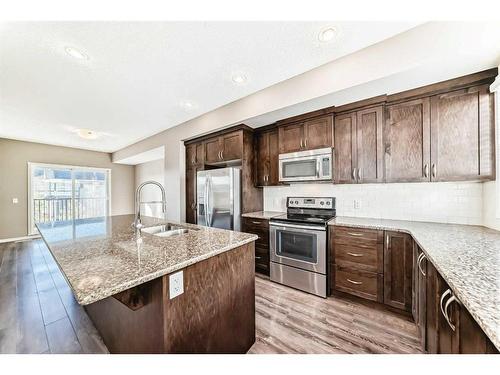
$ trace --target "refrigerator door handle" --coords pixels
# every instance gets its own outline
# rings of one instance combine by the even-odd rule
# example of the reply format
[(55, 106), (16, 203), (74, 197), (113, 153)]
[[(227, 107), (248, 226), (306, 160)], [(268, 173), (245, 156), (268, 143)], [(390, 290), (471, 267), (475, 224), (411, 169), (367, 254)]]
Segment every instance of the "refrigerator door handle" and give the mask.
[(210, 227), (212, 226), (212, 218), (213, 216), (211, 204), (212, 180), (210, 175), (207, 175), (207, 218), (208, 218), (207, 222), (207, 226)]
[(205, 178), (204, 191), (204, 209), (205, 225), (208, 226), (209, 226), (208, 221), (208, 176), (207, 174)]

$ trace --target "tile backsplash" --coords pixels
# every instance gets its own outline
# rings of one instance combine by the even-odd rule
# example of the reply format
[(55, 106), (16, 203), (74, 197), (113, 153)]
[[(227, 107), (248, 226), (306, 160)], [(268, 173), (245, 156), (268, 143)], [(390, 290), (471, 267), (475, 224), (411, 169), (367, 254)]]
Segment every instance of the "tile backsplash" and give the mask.
[(286, 196), (332, 196), (336, 198), (337, 216), (367, 217), (378, 218), (421, 221), (482, 225), (482, 183), (476, 182), (438, 182), (432, 183), (365, 184), (355, 185), (309, 184), (295, 184), (287, 186), (271, 187), (264, 187), (264, 209), (272, 211), (286, 211)]

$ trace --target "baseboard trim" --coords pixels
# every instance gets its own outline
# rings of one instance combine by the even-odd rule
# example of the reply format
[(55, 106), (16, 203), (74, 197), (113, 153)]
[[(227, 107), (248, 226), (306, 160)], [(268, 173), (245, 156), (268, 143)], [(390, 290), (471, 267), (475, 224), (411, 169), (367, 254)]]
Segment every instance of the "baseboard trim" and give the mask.
[(0, 239), (0, 243), (14, 242), (19, 241), (37, 239), (42, 237), (39, 235), (29, 235), (31, 236), (27, 236), (12, 238)]

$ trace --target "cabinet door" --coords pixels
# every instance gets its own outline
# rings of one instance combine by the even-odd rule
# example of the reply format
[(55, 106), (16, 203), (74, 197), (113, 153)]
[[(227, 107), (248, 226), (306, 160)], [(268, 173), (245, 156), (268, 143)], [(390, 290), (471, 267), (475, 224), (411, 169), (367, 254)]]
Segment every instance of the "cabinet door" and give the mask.
[[(426, 303), (427, 293), (426, 279), (427, 271), (427, 262), (426, 258), (422, 255), (422, 259), (419, 263), (414, 263), (414, 272), (416, 272), (417, 279), (416, 283), (417, 287), (416, 292), (416, 309), (417, 315), (416, 319), (418, 330), (420, 335), (422, 351), (426, 351), (426, 311), (427, 307)], [(418, 250), (416, 252), (417, 258), (423, 254), (422, 250), (417, 246), (414, 247)]]
[(332, 135), (333, 131), (332, 126), (332, 115), (327, 116), (305, 121), (304, 126), (304, 141), (303, 143), (304, 149), (315, 149), (328, 147), (332, 147)]
[(355, 183), (356, 181), (355, 171), (356, 163), (356, 146), (355, 142), (356, 122), (356, 113), (351, 113), (342, 115), (336, 116), (334, 121), (334, 147), (335, 157), (334, 180), (335, 183)]
[(231, 133), (221, 136), (222, 152), (222, 160), (227, 161), (233, 160), (242, 159), (243, 147), (243, 131), (236, 131), (238, 132)]
[(438, 273), (434, 266), (430, 262), (426, 262), (426, 276), (425, 280), (426, 284), (426, 290), (425, 333), (426, 342), (425, 342), (427, 354), (437, 354), (439, 350), (438, 345), (439, 341), (438, 332), (438, 321), (440, 312), (439, 303), (440, 294), (439, 292)]
[(298, 124), (284, 125), (279, 128), (279, 147), (280, 153), (286, 153), (300, 151), (303, 149), (303, 123)]
[(268, 172), (267, 185), (274, 186), (279, 185), (279, 143), (278, 130), (274, 130), (269, 132), (269, 138), (268, 142), (269, 146), (269, 155)]
[(455, 91), (448, 93), (434, 96), (431, 100), (431, 177), (433, 181), (449, 181), (486, 178), (492, 177), (494, 172), (494, 125), (492, 113), (492, 97), (488, 92), (488, 86), (481, 86)]
[(376, 107), (357, 112), (356, 131), (357, 171), (358, 183), (363, 183), (383, 182), (383, 161), (383, 107)]
[(189, 223), (196, 224), (197, 218), (196, 209), (196, 180), (197, 172), (200, 168), (191, 168), (186, 170), (186, 214), (186, 222)]
[(430, 109), (429, 98), (425, 98), (388, 106), (386, 108), (384, 132), (385, 152), (385, 182), (399, 182), (430, 181)]
[(384, 252), (384, 303), (391, 306), (411, 312), (412, 304), (412, 280), (413, 258), (413, 249), (411, 236), (400, 232), (394, 232), (386, 231), (385, 235)]
[(267, 179), (269, 167), (269, 132), (264, 132), (257, 135), (256, 144), (256, 186), (262, 186), (267, 185)]
[(205, 162), (208, 163), (213, 163), (220, 162), (221, 160), (220, 150), (221, 151), (220, 139), (221, 138), (217, 137), (205, 141)]
[(186, 168), (191, 168), (196, 165), (196, 144), (191, 144), (186, 146)]
[(197, 166), (203, 165), (204, 161), (204, 146), (203, 142), (198, 142), (200, 143), (195, 144), (195, 162)]

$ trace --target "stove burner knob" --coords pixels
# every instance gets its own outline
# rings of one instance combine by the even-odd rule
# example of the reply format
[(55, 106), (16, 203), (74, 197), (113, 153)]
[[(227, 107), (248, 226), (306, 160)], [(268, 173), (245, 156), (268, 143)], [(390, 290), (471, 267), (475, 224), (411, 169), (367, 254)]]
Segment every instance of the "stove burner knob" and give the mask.
[(329, 205), (330, 205), (330, 201), (327, 201), (326, 204)]
[(295, 204), (298, 204), (298, 201), (295, 201)]
[(324, 205), (324, 201), (321, 201), (320, 204), (323, 205)]

